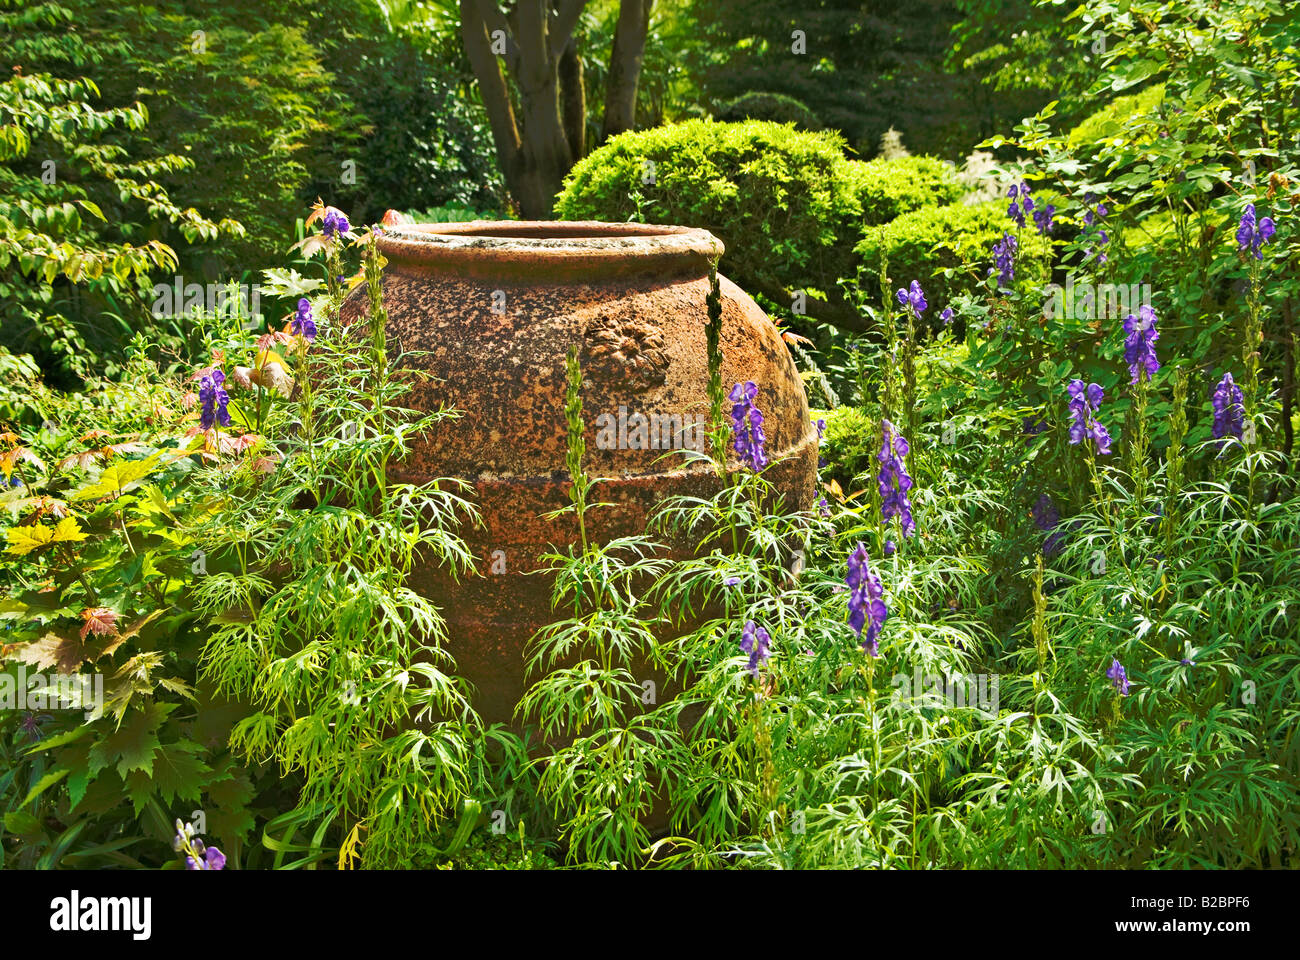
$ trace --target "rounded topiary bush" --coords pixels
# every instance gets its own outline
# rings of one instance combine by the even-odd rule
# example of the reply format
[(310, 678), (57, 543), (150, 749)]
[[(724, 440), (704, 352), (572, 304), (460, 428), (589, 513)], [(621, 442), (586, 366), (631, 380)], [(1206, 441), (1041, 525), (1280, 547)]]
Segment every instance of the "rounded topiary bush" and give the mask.
[(837, 279), (855, 273), (852, 244), (862, 212), (848, 172), (842, 139), (836, 133), (800, 131), (789, 125), (760, 121), (734, 123), (696, 120), (617, 136), (573, 167), (555, 206), (559, 219), (655, 222), (706, 228), (726, 244), (723, 268), (732, 279), (752, 293), (761, 292), (774, 301), (788, 303), (793, 289), (833, 290)]
[(908, 156), (889, 160), (877, 159), (865, 162), (849, 161), (848, 174), (863, 213), (864, 224), (874, 226), (888, 223), (901, 215), (923, 207), (956, 203), (965, 191), (953, 165), (933, 157)]
[(845, 158), (843, 140), (837, 133), (801, 131), (789, 124), (753, 120), (736, 123), (696, 120), (617, 136), (573, 167), (555, 206), (559, 219), (672, 223), (708, 229), (726, 244), (723, 270), (742, 287), (777, 304), (790, 304), (794, 291), (806, 291), (808, 314), (834, 324), (861, 325), (844, 299), (838, 281), (858, 275), (858, 258), (854, 248), (870, 224), (886, 223), (901, 213), (955, 198), (961, 190), (950, 166), (925, 156), (865, 163)]
[[(1045, 281), (1048, 277), (1050, 244), (1031, 228), (1017, 232), (1002, 200), (971, 205), (955, 204), (921, 207), (880, 226), (870, 228), (855, 248), (867, 278), (876, 277), (886, 259), (891, 286), (903, 286), (915, 279), (920, 282), (931, 305), (940, 309), (958, 294), (971, 294), (984, 280), (994, 261), (993, 248), (1006, 232), (1018, 237), (1019, 249), (1015, 261), (1016, 280)], [(952, 267), (951, 277), (944, 273)]]
[(807, 130), (817, 130), (822, 127), (815, 113), (801, 101), (785, 94), (760, 91), (752, 91), (720, 104), (714, 114), (715, 119), (726, 122), (754, 120), (790, 123)]

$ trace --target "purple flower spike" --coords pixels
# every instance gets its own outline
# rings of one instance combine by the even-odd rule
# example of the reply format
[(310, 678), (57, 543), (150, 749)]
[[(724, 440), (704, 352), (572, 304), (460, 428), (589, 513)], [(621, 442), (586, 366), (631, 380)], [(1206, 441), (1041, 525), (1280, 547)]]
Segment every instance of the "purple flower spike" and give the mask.
[(1240, 220), (1237, 235), (1237, 242), (1241, 251), (1250, 251), (1257, 260), (1262, 260), (1261, 247), (1270, 240), (1276, 231), (1274, 221), (1267, 216), (1257, 221), (1255, 204), (1247, 204)]
[(1223, 440), (1229, 435), (1241, 439), (1244, 429), (1244, 398), (1241, 388), (1236, 385), (1230, 372), (1226, 372), (1215, 389), (1212, 398), (1212, 405), (1214, 417), (1212, 432), (1215, 439), (1220, 441), (1219, 446), (1223, 447)]
[(1110, 455), (1111, 438), (1106, 428), (1094, 419), (1104, 395), (1104, 391), (1098, 384), (1092, 383), (1085, 386), (1082, 380), (1075, 379), (1068, 385), (1067, 392), (1069, 396), (1068, 409), (1072, 419), (1069, 429), (1069, 441), (1073, 446), (1082, 443), (1085, 437), (1091, 437), (1099, 455)]
[(317, 332), (312, 313), (310, 301), (305, 298), (301, 298), (298, 303), (296, 312), (292, 321), (290, 329), (293, 334), (302, 336), (309, 342), (314, 340)]
[(345, 214), (333, 207), (327, 207), (322, 222), (322, 233), (329, 238), (339, 234), (344, 234), (350, 232), (350, 225)]
[(1155, 352), (1154, 343), (1160, 336), (1156, 328), (1157, 317), (1155, 311), (1148, 305), (1142, 305), (1137, 316), (1130, 315), (1123, 321), (1123, 329), (1127, 335), (1125, 343), (1125, 358), (1132, 376), (1131, 383), (1136, 384), (1144, 371), (1148, 382), (1160, 366)]
[(929, 307), (918, 281), (913, 280), (908, 289), (899, 289), (896, 295), (900, 305), (910, 308), (915, 316), (919, 321), (922, 313)]
[[(860, 542), (848, 558), (848, 572), (846, 583), (849, 589), (849, 625), (862, 640), (864, 651), (873, 658), (879, 656), (878, 639), (888, 615), (888, 609), (883, 599), (883, 586), (878, 576), (870, 571), (866, 547)], [(866, 636), (862, 637), (865, 626)]]
[(199, 398), (201, 403), (200, 428), (205, 431), (212, 429), (214, 425), (229, 426), (231, 421), (227, 408), (229, 396), (222, 386), (225, 379), (224, 373), (218, 368), (200, 378)]
[(993, 251), (998, 277), (999, 288), (1009, 289), (1015, 278), (1014, 266), (1015, 256), (1018, 249), (1018, 242), (1016, 237), (1004, 232), (1002, 240), (995, 244)]
[(1129, 696), (1129, 680), (1125, 669), (1117, 659), (1113, 659), (1111, 667), (1107, 671), (1106, 676), (1112, 681), (1112, 685), (1117, 692), (1122, 696)]
[(1036, 227), (1040, 235), (1050, 235), (1054, 227), (1054, 215), (1056, 211), (1056, 207), (1048, 203), (1044, 209), (1034, 211), (1033, 216)]
[(759, 673), (759, 666), (769, 658), (771, 639), (767, 631), (761, 627), (757, 627), (754, 621), (750, 620), (744, 626), (740, 643), (741, 651), (750, 657), (746, 669), (752, 676), (757, 677)]
[(914, 534), (915, 528), (911, 505), (907, 493), (914, 484), (906, 469), (905, 458), (910, 450), (907, 440), (897, 433), (895, 428), (887, 419), (882, 422), (883, 434), (882, 446), (877, 458), (880, 465), (878, 485), (882, 500), (882, 520), (887, 523), (896, 516), (900, 519), (903, 536), (908, 538)]
[(754, 403), (758, 389), (753, 381), (735, 384), (729, 395), (734, 404), (731, 413), (735, 450), (755, 472), (760, 472), (769, 464), (764, 448), (766, 438), (762, 427), (764, 420), (762, 413)]

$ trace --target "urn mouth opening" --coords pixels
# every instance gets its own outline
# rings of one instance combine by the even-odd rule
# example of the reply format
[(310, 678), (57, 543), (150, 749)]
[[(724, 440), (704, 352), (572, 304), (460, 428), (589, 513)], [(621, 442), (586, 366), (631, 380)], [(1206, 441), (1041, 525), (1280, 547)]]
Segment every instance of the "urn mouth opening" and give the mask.
[(633, 275), (703, 276), (725, 248), (709, 231), (684, 226), (586, 221), (474, 221), (461, 223), (397, 225), (386, 229), (377, 242), (381, 251), (392, 264), (425, 271), (486, 279), (560, 282)]

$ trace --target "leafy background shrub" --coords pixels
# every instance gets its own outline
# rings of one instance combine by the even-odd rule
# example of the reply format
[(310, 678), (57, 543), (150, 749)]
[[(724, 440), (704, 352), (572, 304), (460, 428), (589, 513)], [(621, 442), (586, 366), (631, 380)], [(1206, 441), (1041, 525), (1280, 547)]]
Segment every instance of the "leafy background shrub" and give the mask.
[(713, 114), (714, 119), (725, 122), (735, 122), (747, 120), (754, 120), (793, 124), (800, 129), (817, 130), (822, 127), (816, 116), (804, 103), (793, 97), (778, 93), (752, 91), (718, 105)]

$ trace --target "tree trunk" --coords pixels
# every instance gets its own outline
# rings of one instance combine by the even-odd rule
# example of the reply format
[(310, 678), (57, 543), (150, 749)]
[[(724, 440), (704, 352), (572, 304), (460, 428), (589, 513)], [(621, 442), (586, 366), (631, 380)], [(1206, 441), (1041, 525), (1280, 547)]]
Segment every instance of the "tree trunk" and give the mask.
[(575, 161), (586, 155), (586, 103), (582, 62), (578, 54), (575, 40), (571, 37), (566, 46), (559, 65), (561, 87), (563, 122), (571, 153)]
[[(553, 6), (546, 0), (519, 0), (507, 19), (492, 0), (460, 0), (462, 38), (468, 59), (479, 82), (503, 176), (525, 219), (550, 219), (555, 198), (575, 158), (560, 111), (559, 65), (586, 0), (559, 0)], [(518, 114), (498, 56), (502, 58), (518, 92)]]
[(602, 134), (602, 142), (617, 134), (635, 128), (637, 88), (641, 71), (653, 0), (621, 0), (609, 66)]

